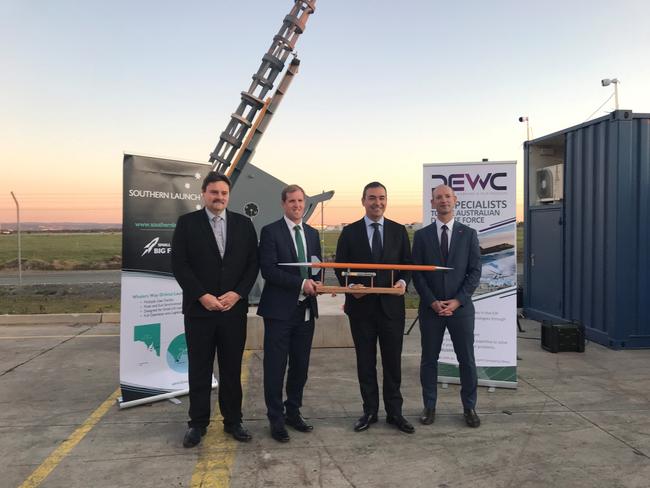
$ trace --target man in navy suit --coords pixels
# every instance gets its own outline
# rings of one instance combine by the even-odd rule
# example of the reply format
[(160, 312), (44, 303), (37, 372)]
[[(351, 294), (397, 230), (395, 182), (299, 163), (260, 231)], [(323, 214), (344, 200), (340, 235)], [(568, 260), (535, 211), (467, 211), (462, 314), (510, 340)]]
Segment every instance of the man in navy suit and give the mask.
[(242, 425), (242, 403), (241, 366), (245, 343), (248, 305), (247, 298), (258, 274), (257, 249), (257, 238), (253, 224), (249, 218), (226, 209), (229, 200), (231, 181), (224, 175), (211, 171), (205, 178), (202, 185), (204, 208), (181, 216), (178, 220), (172, 240), (172, 271), (183, 292), (183, 314), (189, 366), (189, 426), (183, 441), (184, 447), (194, 447), (199, 443), (210, 422), (210, 401), (214, 360), (216, 351), (219, 369), (218, 399), (225, 431), (239, 441), (251, 441), (251, 435)]
[[(313, 256), (321, 260), (321, 250), (318, 232), (302, 220), (305, 209), (305, 193), (299, 185), (290, 185), (282, 191), (281, 197), (284, 215), (281, 219), (264, 227), (260, 234), (259, 255), (261, 272), (265, 282), (257, 313), (264, 318), (264, 387), (265, 399), (272, 437), (279, 442), (287, 442), (291, 439), (284, 425), (288, 425), (301, 432), (309, 432), (314, 429), (301, 415), (303, 392), (307, 379), (310, 355), (315, 323), (318, 313), (315, 287), (317, 282), (312, 279), (311, 268), (282, 266), (277, 263), (296, 262), (310, 262)], [(283, 404), (283, 387), (287, 362), (286, 399)]]
[(474, 353), (474, 328), (475, 310), (471, 297), (478, 286), (481, 274), (480, 252), (477, 231), (453, 219), (457, 198), (453, 189), (445, 185), (440, 185), (434, 189), (431, 202), (437, 213), (436, 221), (414, 233), (413, 260), (415, 264), (431, 264), (453, 268), (452, 270), (429, 272), (414, 272), (413, 281), (420, 296), (419, 315), (422, 353), (420, 370), (424, 407), (420, 422), (426, 425), (434, 423), (437, 394), (437, 366), (445, 329), (449, 331), (459, 365), (461, 386), (460, 394), (463, 406), (465, 423), (471, 427), (479, 427), (480, 420), (475, 410), (477, 399), (477, 377)]
[[(379, 394), (376, 366), (377, 342), (380, 346), (383, 370), (383, 398), (387, 422), (405, 433), (414, 433), (414, 428), (402, 415), (403, 400), (400, 389), (401, 383), (401, 358), (405, 320), (405, 305), (403, 295), (410, 277), (410, 272), (377, 271), (373, 284), (377, 287), (396, 287), (402, 292), (398, 295), (380, 294), (346, 294), (344, 310), (348, 316), (356, 352), (358, 377), (363, 404), (363, 414), (354, 425), (355, 432), (363, 431), (378, 420)], [(337, 244), (336, 262), (400, 264), (411, 264), (411, 253), (408, 235), (405, 226), (383, 217), (387, 204), (387, 192), (385, 186), (378, 182), (371, 182), (364, 187), (361, 201), (366, 213), (363, 218), (344, 227)], [(370, 278), (353, 278), (356, 285), (370, 286)], [(346, 282), (340, 271), (336, 273), (341, 285)]]

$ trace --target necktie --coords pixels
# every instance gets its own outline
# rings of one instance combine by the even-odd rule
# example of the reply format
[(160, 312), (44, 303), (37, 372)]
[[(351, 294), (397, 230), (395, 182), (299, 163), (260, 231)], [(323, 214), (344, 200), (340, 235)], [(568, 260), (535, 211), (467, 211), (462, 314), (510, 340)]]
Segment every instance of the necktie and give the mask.
[(378, 263), (381, 261), (382, 251), (382, 244), (380, 232), (379, 228), (380, 224), (376, 222), (371, 224), (374, 229), (372, 237), (372, 250), (371, 248), (373, 262)]
[(223, 218), (216, 216), (212, 218), (214, 235), (218, 246), (219, 252), (222, 258), (223, 258), (225, 251), (225, 246), (224, 223)]
[[(298, 225), (294, 226), (296, 245), (297, 248), (298, 262), (306, 262), (305, 252), (304, 247), (302, 236), (300, 231), (301, 227)], [(304, 279), (308, 279), (308, 272), (306, 267), (302, 266), (301, 265), (300, 270), (301, 277)]]
[(441, 252), (443, 260), (443, 264), (446, 264), (447, 262), (449, 252), (448, 235), (447, 231), (448, 227), (444, 224), (441, 229), (442, 229), (440, 247), (441, 245)]

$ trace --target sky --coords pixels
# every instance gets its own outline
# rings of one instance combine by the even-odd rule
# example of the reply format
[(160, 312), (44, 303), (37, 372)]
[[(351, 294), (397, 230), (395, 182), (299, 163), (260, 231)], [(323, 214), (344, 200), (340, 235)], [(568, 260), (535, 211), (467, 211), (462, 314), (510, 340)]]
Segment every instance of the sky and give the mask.
[[(363, 215), (360, 199), (363, 184), (376, 179), (388, 186), (388, 217), (406, 223), (422, 221), (422, 164), (467, 161), (518, 161), (518, 202), (523, 202), (523, 146), (527, 131), (517, 117), (528, 115), (534, 138), (607, 114), (615, 107), (613, 99), (597, 110), (612, 94), (613, 86), (601, 87), (601, 78), (619, 78), (620, 108), (650, 113), (650, 28), (650, 1), (550, 0), (542, 2), (413, 0), (406, 2), (383, 0), (319, 0), (296, 47), (302, 65), (257, 150), (253, 163), (287, 183), (298, 183), (310, 194), (335, 189), (335, 197), (324, 207), (325, 224), (348, 222)], [(45, 0), (0, 0), (0, 222), (16, 221), (12, 190), (21, 204), (21, 221), (121, 223), (122, 161), (124, 152), (206, 162), (250, 82), (294, 0), (153, 1)]]

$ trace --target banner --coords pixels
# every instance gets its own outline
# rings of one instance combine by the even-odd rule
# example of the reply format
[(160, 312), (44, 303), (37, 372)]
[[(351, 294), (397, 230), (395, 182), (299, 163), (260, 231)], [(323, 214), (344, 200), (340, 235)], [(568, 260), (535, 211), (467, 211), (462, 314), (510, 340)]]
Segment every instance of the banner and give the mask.
[[(433, 188), (444, 183), (453, 189), (458, 198), (454, 219), (476, 229), (481, 250), (482, 273), (480, 283), (472, 298), (476, 309), (475, 324), (475, 355), (479, 385), (517, 388), (517, 327), (516, 294), (517, 290), (516, 253), (516, 162), (453, 163), (423, 164), (423, 226), (435, 221), (436, 213), (431, 204)], [(438, 364), (439, 381), (459, 383), (458, 365), (449, 335), (446, 331)]]
[[(182, 314), (182, 291), (171, 273), (171, 242), (178, 215), (202, 208), (201, 187), (203, 179), (212, 167), (208, 164), (194, 163), (142, 156), (125, 154), (123, 164), (123, 224), (121, 298), (120, 365), (121, 408), (133, 405), (188, 393), (188, 362)], [(213, 377), (213, 388), (217, 383)]]

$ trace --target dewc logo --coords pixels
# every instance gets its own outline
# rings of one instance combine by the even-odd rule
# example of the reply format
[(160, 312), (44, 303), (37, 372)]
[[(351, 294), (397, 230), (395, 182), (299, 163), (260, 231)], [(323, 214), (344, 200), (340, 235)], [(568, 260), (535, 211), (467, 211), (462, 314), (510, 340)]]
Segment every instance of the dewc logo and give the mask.
[(480, 174), (473, 175), (466, 173), (450, 174), (448, 177), (440, 174), (434, 174), (431, 176), (432, 180), (440, 180), (439, 184), (443, 184), (449, 186), (455, 191), (460, 191), (473, 190), (479, 187), (484, 190), (488, 187), (494, 190), (501, 191), (507, 190), (506, 186), (498, 183), (497, 179), (507, 177), (507, 173), (503, 172), (497, 173), (487, 173), (483, 178)]

